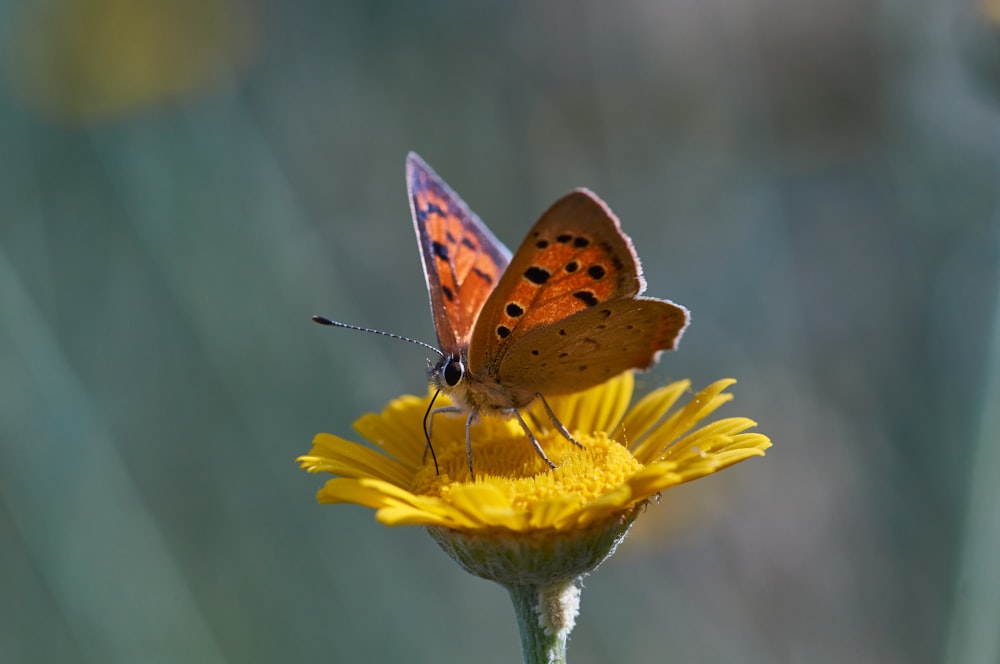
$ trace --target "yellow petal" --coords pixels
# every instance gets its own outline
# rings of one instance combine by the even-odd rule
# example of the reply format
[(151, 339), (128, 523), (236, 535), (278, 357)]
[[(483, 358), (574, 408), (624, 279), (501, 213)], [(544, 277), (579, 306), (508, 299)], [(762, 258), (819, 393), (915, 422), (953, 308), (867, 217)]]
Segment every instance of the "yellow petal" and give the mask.
[(378, 509), (376, 513), (376, 520), (388, 526), (418, 525), (423, 526), (438, 526), (448, 528), (473, 527), (477, 525), (470, 522), (457, 522), (445, 515), (431, 512), (405, 505), (394, 505)]
[(735, 436), (744, 430), (757, 426), (755, 422), (746, 418), (726, 418), (706, 425), (676, 441), (670, 444), (663, 454), (663, 458), (672, 458), (691, 448), (704, 452), (720, 449), (720, 446), (732, 444)]
[(683, 482), (683, 477), (677, 470), (677, 465), (672, 462), (657, 462), (646, 467), (627, 481), (632, 489), (633, 495), (647, 499), (669, 487)]
[(679, 411), (670, 416), (663, 422), (657, 425), (649, 432), (647, 438), (632, 451), (638, 459), (644, 463), (648, 463), (660, 455), (665, 447), (678, 438), (699, 421), (707, 416), (723, 404), (732, 399), (732, 394), (722, 394), (723, 390), (736, 382), (732, 378), (717, 381), (700, 392)]
[(633, 451), (643, 441), (652, 428), (674, 405), (683, 393), (690, 388), (690, 381), (682, 380), (654, 390), (641, 399), (624, 417), (621, 428), (621, 438)]
[(423, 496), (418, 496), (395, 485), (381, 480), (366, 478), (359, 479), (335, 478), (326, 482), (317, 495), (319, 501), (325, 503), (337, 503), (350, 502), (364, 505), (378, 509), (387, 506), (403, 504), (432, 512), (439, 509), (440, 503), (439, 499)]
[(634, 389), (634, 375), (633, 371), (627, 371), (605, 384), (603, 391), (591, 390), (590, 395), (581, 406), (582, 411), (592, 413), (589, 422), (585, 422), (577, 428), (584, 431), (613, 433), (624, 417), (630, 403)]
[(525, 514), (515, 512), (508, 496), (499, 491), (495, 486), (487, 484), (468, 484), (457, 486), (451, 494), (449, 501), (454, 508), (472, 520), (477, 521), (481, 524), (504, 527), (516, 530), (527, 520)]
[[(628, 409), (634, 386), (634, 372), (627, 371), (598, 386), (578, 393), (550, 399), (549, 402), (557, 419), (571, 430), (582, 431), (590, 433), (601, 432), (612, 433)], [(532, 415), (539, 421), (549, 421), (542, 404), (533, 404)]]
[(354, 423), (354, 428), (363, 438), (376, 444), (401, 462), (414, 467), (421, 466), (425, 439), (421, 428), (423, 412), (425, 408), (422, 400), (414, 396), (408, 395), (392, 401), (380, 414), (370, 413), (365, 414)]
[(578, 509), (578, 501), (571, 498), (558, 497), (545, 500), (533, 506), (528, 524), (532, 528), (547, 528), (561, 522)]
[(410, 486), (413, 479), (413, 471), (385, 455), (362, 445), (327, 434), (317, 434), (314, 440), (314, 446), (311, 454), (300, 458), (300, 462), (311, 472), (328, 472), (344, 477), (375, 477), (400, 486)]
[(763, 456), (765, 452), (751, 447), (718, 452), (696, 456), (692, 456), (685, 460), (678, 462), (678, 472), (682, 477), (684, 483), (718, 471), (739, 462), (755, 456)]
[(639, 500), (633, 500), (634, 495), (630, 486), (626, 483), (615, 487), (596, 499), (591, 501), (580, 510), (577, 519), (577, 524), (584, 526), (603, 519), (614, 513), (622, 511), (634, 505)]

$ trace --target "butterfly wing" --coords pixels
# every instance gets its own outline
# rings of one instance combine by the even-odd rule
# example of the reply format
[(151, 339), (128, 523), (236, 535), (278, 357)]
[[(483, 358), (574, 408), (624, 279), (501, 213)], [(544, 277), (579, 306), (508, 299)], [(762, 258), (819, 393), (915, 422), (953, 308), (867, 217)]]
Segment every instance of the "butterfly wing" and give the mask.
[(483, 306), (510, 261), (510, 252), (490, 231), (453, 190), (416, 154), (411, 152), (407, 159), (407, 182), (412, 214), (426, 279), (432, 314), (440, 347), (446, 354), (451, 355), (468, 346), (472, 330)]
[(661, 351), (674, 349), (688, 321), (688, 314), (684, 308), (665, 300), (637, 297), (627, 297), (604, 303), (577, 313), (549, 327), (536, 327), (510, 345), (495, 371), (502, 383), (515, 385), (530, 376), (530, 391), (550, 395), (573, 393), (599, 384), (629, 369), (645, 369), (654, 364)]
[(579, 189), (565, 196), (546, 211), (528, 234), (485, 304), (474, 329), (469, 352), (469, 369), (472, 374), (489, 377), (516, 390), (560, 394), (587, 388), (630, 368), (646, 368), (654, 362), (659, 351), (674, 347), (689, 317), (685, 309), (666, 300), (636, 297), (645, 287), (638, 258), (628, 237), (622, 232), (618, 220), (605, 203), (589, 190)]

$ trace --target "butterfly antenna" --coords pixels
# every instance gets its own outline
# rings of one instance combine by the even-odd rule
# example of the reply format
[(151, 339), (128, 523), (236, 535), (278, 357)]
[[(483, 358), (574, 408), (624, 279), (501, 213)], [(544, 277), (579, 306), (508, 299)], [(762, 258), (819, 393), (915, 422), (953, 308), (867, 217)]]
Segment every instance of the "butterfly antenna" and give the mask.
[(421, 341), (400, 335), (384, 331), (353, 325), (331, 320), (318, 315), (313, 315), (312, 320), (317, 323), (323, 325), (348, 329), (375, 334), (407, 342), (421, 346), (438, 354), (439, 356), (444, 357), (444, 353), (436, 347)]

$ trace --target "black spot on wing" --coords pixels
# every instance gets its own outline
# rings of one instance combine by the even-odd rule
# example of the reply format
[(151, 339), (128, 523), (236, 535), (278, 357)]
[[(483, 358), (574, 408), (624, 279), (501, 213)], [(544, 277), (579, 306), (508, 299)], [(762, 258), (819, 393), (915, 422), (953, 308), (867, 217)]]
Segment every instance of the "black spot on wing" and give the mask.
[(549, 271), (541, 267), (535, 266), (530, 266), (524, 273), (524, 277), (529, 281), (537, 285), (541, 285), (547, 282), (551, 275)]
[(524, 314), (524, 309), (515, 303), (507, 303), (505, 310), (508, 316), (515, 318), (520, 316)]
[(484, 272), (478, 268), (473, 268), (473, 272), (487, 283), (492, 285), (493, 281), (492, 276)]
[(595, 280), (599, 280), (603, 278), (606, 274), (605, 270), (602, 266), (598, 265), (591, 265), (587, 270), (588, 275)]
[(449, 251), (447, 246), (437, 241), (432, 241), (432, 250), (435, 255), (439, 258), (445, 261), (449, 261), (450, 259)]
[(454, 301), (454, 294), (451, 288), (447, 286), (442, 286), (441, 288), (444, 295), (447, 300), (451, 302)]
[(589, 291), (575, 291), (572, 296), (584, 303), (588, 307), (597, 305), (599, 301), (593, 292)]

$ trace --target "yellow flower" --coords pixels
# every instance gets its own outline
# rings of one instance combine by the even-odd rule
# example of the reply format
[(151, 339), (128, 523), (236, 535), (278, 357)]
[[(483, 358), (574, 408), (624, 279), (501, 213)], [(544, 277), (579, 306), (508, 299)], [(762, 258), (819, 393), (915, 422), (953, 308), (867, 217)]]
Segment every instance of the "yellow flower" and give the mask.
[(631, 371), (585, 392), (548, 400), (556, 415), (585, 449), (575, 447), (553, 428), (539, 405), (526, 412), (542, 447), (557, 466), (552, 471), (537, 454), (515, 420), (479, 417), (471, 432), (475, 481), (470, 481), (466, 458), (464, 418), (441, 414), (434, 417), (432, 439), (441, 474), (428, 459), (422, 422), (430, 397), (403, 396), (391, 402), (381, 414), (366, 414), (355, 423), (355, 429), (380, 451), (328, 434), (317, 434), (311, 452), (297, 460), (306, 471), (337, 474), (318, 492), (318, 500), (325, 503), (355, 503), (375, 508), (377, 519), (387, 525), (421, 525), (471, 533), (501, 532), (526, 534), (541, 531), (565, 532), (580, 529), (631, 511), (670, 486), (696, 479), (753, 456), (761, 456), (771, 443), (763, 434), (745, 432), (756, 424), (747, 418), (728, 418), (694, 429), (697, 424), (732, 397), (723, 391), (736, 381), (720, 380), (701, 391), (680, 409), (675, 406), (689, 388), (689, 381), (680, 381), (651, 392), (628, 411), (634, 383)]
[(387, 525), (425, 525), (440, 547), (470, 573), (502, 584), (510, 593), (518, 620), (525, 662), (565, 662), (566, 644), (579, 608), (581, 579), (615, 551), (643, 506), (666, 488), (707, 475), (753, 456), (761, 456), (771, 443), (763, 434), (746, 432), (756, 424), (747, 418), (727, 418), (694, 428), (732, 396), (723, 391), (736, 381), (718, 380), (679, 407), (679, 399), (689, 391), (689, 381), (680, 381), (654, 391), (628, 410), (635, 379), (628, 371), (613, 380), (581, 393), (549, 400), (556, 417), (584, 447), (576, 447), (550, 425), (550, 419), (538, 403), (523, 415), (556, 468), (551, 470), (529, 442), (517, 421), (481, 417), (471, 429), (474, 480), (467, 463), (465, 418), (439, 414), (433, 421), (432, 440), (440, 473), (428, 457), (423, 422), (431, 397), (403, 396), (390, 403), (381, 414), (366, 414), (355, 423), (355, 429), (378, 449), (326, 434), (317, 435), (310, 453), (297, 459), (305, 470), (335, 474), (317, 494), (320, 502), (362, 504), (376, 509), (376, 519)]

